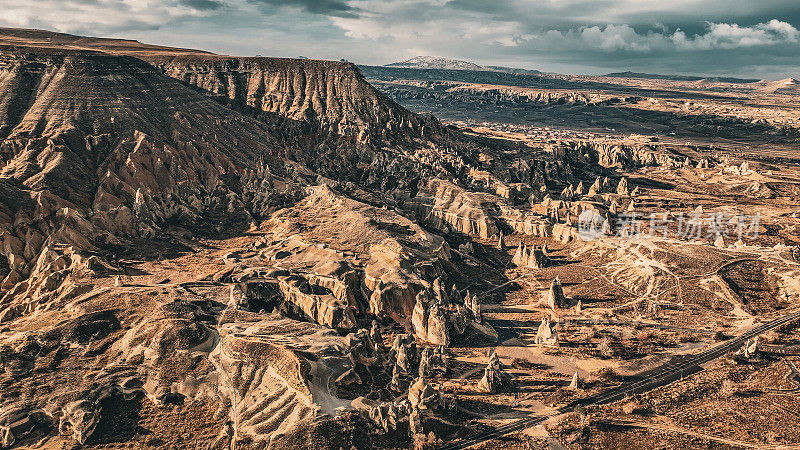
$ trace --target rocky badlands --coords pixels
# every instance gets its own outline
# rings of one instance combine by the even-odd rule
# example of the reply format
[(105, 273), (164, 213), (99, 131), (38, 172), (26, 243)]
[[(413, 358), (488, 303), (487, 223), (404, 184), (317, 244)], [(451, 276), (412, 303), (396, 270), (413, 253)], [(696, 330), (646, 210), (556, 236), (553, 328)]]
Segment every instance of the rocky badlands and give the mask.
[(797, 416), (800, 400), (800, 159), (796, 91), (757, 83), (698, 82), (616, 77), (572, 77), (490, 70), (442, 70), (401, 67), (358, 67), (346, 62), (224, 56), (205, 52), (29, 30), (0, 29), (0, 445), (4, 448), (320, 448), (787, 448), (800, 445)]

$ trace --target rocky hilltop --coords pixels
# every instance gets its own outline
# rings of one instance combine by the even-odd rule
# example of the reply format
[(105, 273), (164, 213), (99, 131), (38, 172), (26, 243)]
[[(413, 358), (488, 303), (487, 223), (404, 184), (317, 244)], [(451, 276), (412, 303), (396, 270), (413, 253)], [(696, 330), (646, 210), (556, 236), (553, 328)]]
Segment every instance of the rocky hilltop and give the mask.
[[(117, 242), (117, 237), (152, 233), (171, 220), (194, 225), (224, 212), (246, 223), (297, 193), (291, 178), (315, 179), (317, 174), (354, 181), (382, 181), (385, 168), (418, 165), (402, 153), (380, 158), (375, 153), (385, 146), (418, 145), (429, 134), (442, 133), (437, 121), (409, 113), (368, 85), (355, 67), (347, 63), (259, 58), (228, 58), (177, 49), (154, 48), (128, 41), (105, 40), (17, 30), (4, 35), (0, 49), (0, 157), (6, 230), (2, 254), (13, 262), (6, 285), (26, 274), (39, 249), (54, 233), (90, 249), (98, 242)], [(79, 221), (81, 230), (74, 230), (63, 223)], [(301, 166), (287, 167), (295, 162), (306, 163), (316, 174)], [(274, 179), (283, 179), (274, 193)], [(57, 214), (64, 216), (50, 221), (43, 220)]]
[(64, 242), (88, 249), (117, 242), (120, 237), (153, 234), (159, 225), (175, 220), (194, 225), (221, 212), (249, 224), (256, 210), (269, 207), (262, 194), (272, 186), (255, 185), (250, 173), (283, 175), (284, 165), (277, 157), (277, 143), (262, 123), (230, 110), (166, 76), (137, 58), (84, 51), (53, 54), (39, 49), (2, 50), (0, 75), (2, 132), (0, 147), (0, 181), (8, 195), (4, 195), (3, 255), (13, 262), (6, 276), (5, 288), (27, 275), (40, 250), (51, 242)]
[(348, 145), (363, 144), (374, 144), (395, 139), (408, 140), (414, 137), (425, 137), (438, 131), (435, 120), (426, 121), (402, 108), (368, 83), (355, 65), (345, 62), (271, 58), (232, 58), (212, 56), (163, 56), (147, 59), (166, 74), (213, 96), (228, 106), (247, 114), (252, 114), (290, 133), (312, 130), (346, 140)]
[(307, 138), (310, 134), (335, 135), (342, 139), (349, 139), (348, 146), (356, 143), (380, 145), (382, 140), (420, 138), (425, 131), (432, 136), (440, 129), (434, 118), (413, 115), (367, 83), (356, 65), (346, 62), (260, 57), (230, 57), (197, 50), (157, 46), (128, 40), (84, 37), (43, 31), (0, 28), (0, 42), (11, 51), (21, 48), (36, 48), (46, 52), (93, 51), (111, 55), (132, 56), (144, 60), (169, 75), (213, 97), (227, 106), (247, 115), (255, 116), (289, 134), (304, 132)]
[(160, 56), (146, 59), (166, 74), (210, 96), (231, 109), (262, 121), (278, 140), (287, 156), (331, 177), (357, 180), (363, 176), (353, 169), (359, 164), (370, 164), (381, 149), (389, 147), (401, 150), (420, 146), (422, 141), (441, 139), (444, 131), (434, 117), (412, 114), (378, 91), (366, 81), (357, 67), (345, 62), (271, 58), (237, 58), (196, 56)]

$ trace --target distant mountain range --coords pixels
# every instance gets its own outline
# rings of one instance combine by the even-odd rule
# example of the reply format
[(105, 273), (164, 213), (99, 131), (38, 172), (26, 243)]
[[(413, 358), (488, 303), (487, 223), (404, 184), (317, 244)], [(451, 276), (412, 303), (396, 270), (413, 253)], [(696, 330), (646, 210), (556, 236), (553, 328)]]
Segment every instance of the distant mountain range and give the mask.
[[(516, 75), (541, 75), (547, 73), (542, 71), (501, 66), (483, 65), (468, 61), (442, 57), (430, 56), (417, 56), (407, 60), (386, 64), (382, 66), (361, 66), (376, 69), (380, 67), (400, 69), (437, 70), (485, 72), (492, 72)], [(794, 87), (795, 83), (793, 79), (782, 80), (774, 82), (752, 78), (722, 77), (709, 76), (656, 74), (627, 71), (604, 74), (604, 77), (664, 80), (691, 82), (715, 82), (735, 84), (749, 84), (754, 83), (775, 84), (778, 88)]]
[(673, 75), (663, 75), (657, 74), (641, 73), (626, 71), (606, 74), (605, 77), (628, 78), (653, 79), (680, 81), (700, 81), (719, 82), (739, 84), (747, 84), (762, 81), (758, 79), (751, 79), (727, 77), (707, 77), (695, 76)]
[(499, 66), (486, 66), (467, 61), (441, 57), (427, 56), (418, 56), (404, 61), (387, 64), (384, 67), (401, 68), (424, 69), (453, 70), (478, 71), (485, 71), (500, 72), (516, 74), (542, 74), (537, 70), (532, 70)]

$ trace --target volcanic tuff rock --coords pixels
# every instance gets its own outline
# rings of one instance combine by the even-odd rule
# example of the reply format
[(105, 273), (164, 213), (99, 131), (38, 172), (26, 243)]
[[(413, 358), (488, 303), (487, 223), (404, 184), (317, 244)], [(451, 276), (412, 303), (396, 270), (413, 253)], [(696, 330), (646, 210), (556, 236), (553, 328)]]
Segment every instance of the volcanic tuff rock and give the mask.
[(273, 184), (272, 170), (282, 174), (285, 165), (274, 157), (274, 141), (261, 123), (238, 114), (160, 74), (151, 66), (135, 58), (91, 53), (46, 54), (36, 48), (25, 51), (3, 51), (0, 55), (0, 117), (4, 118), (0, 148), (0, 185), (5, 192), (2, 198), (2, 255), (14, 262), (13, 272), (26, 277), (42, 245), (48, 242), (64, 242), (86, 250), (103, 244), (120, 243), (120, 239), (149, 234), (168, 221), (179, 220), (184, 226), (201, 225), (204, 220), (220, 215), (244, 224), (295, 194), (291, 183)]
[(564, 294), (562, 286), (560, 281), (557, 276), (552, 282), (547, 294), (546, 301), (547, 306), (551, 308), (551, 309), (564, 308), (567, 306), (567, 300)]
[[(44, 324), (24, 341), (3, 334), (3, 382), (15, 385), (14, 398), (3, 395), (3, 404), (16, 412), (0, 420), (6, 443), (22, 439), (33, 429), (50, 430), (54, 420), (61, 432), (84, 444), (102, 420), (101, 404), (111, 397), (143, 393), (158, 405), (180, 398), (216, 400), (235, 423), (234, 433), (261, 442), (341, 405), (335, 393), (313, 383), (342, 375), (350, 343), (328, 337), (329, 328), (348, 330), (367, 312), (400, 319), (410, 313), (417, 290), (428, 287), (449, 257), (447, 243), (398, 215), (342, 197), (323, 187), (310, 191), (307, 187), (327, 180), (296, 161), (312, 161), (323, 173), (367, 185), (389, 170), (399, 177), (392, 189), (414, 178), (402, 176), (402, 165), (413, 167), (416, 178), (422, 173), (411, 155), (392, 157), (374, 150), (394, 141), (406, 144), (439, 128), (436, 122), (408, 113), (370, 87), (350, 64), (265, 59), (225, 63), (248, 70), (256, 93), (262, 82), (261, 114), (251, 114), (250, 104), (223, 104), (204, 91), (213, 75), (196, 76), (185, 81), (207, 84), (191, 87), (162, 73), (182, 70), (175, 59), (162, 60), (160, 69), (139, 58), (174, 52), (115, 42), (102, 49), (90, 39), (78, 43), (59, 35), (56, 49), (36, 33), (0, 35), (0, 238), (1, 320), (15, 325), (47, 315), (66, 324), (67, 332)], [(204, 288), (166, 285), (143, 306), (134, 299), (151, 288), (124, 282), (129, 273), (104, 261), (133, 248), (167, 252), (171, 238), (248, 229), (266, 216), (307, 196), (306, 202), (272, 215), (273, 234), (252, 251), (227, 252), (219, 261), (226, 269), (209, 275)], [(333, 242), (319, 242), (324, 234), (363, 225), (359, 259), (327, 247)], [(319, 217), (317, 232), (297, 233), (295, 220), (284, 215), (299, 214), (328, 211), (338, 222)], [(25, 379), (38, 364), (51, 364), (43, 373), (76, 378), (57, 387), (48, 375), (36, 382), (50, 390), (42, 396)], [(327, 347), (327, 365), (310, 361), (300, 354)], [(71, 340), (91, 343), (86, 349), (62, 347)], [(358, 153), (325, 155), (348, 144)], [(95, 280), (114, 276), (112, 285), (95, 289)], [(263, 316), (274, 309), (292, 319)], [(100, 358), (91, 364), (99, 370), (87, 375), (87, 361)], [(117, 311), (107, 309), (118, 300), (127, 303)], [(157, 240), (158, 247), (142, 245), (142, 239)], [(426, 162), (437, 158), (432, 148)]]
[(533, 246), (529, 247), (523, 243), (521, 241), (514, 255), (512, 262), (518, 266), (539, 269), (546, 268), (549, 264), (549, 260), (546, 254), (542, 250)]
[[(336, 438), (348, 413), (377, 423), (369, 432), (392, 437), (440, 430), (450, 411), (441, 398), (453, 398), (449, 387), (439, 394), (425, 378), (461, 371), (463, 364), (448, 365), (447, 345), (472, 347), (479, 341), (497, 344), (499, 334), (493, 327), (504, 309), (491, 304), (519, 289), (532, 299), (529, 283), (510, 283), (509, 273), (562, 276), (581, 310), (584, 283), (569, 272), (583, 272), (576, 260), (600, 273), (590, 279), (645, 297), (661, 292), (666, 304), (676, 294), (667, 257), (695, 255), (689, 247), (662, 251), (639, 241), (581, 240), (575, 224), (588, 218), (612, 234), (610, 223), (636, 197), (636, 208), (657, 208), (652, 193), (670, 184), (648, 184), (643, 174), (680, 167), (687, 179), (699, 172), (689, 162), (711, 168), (719, 160), (682, 155), (654, 142), (549, 139), (536, 145), (440, 125), (434, 119), (411, 114), (372, 88), (354, 66), (345, 63), (264, 58), (239, 58), (139, 44), (34, 32), (0, 30), (0, 332), (0, 435), (5, 445), (23, 445), (46, 437), (91, 445), (115, 419), (114, 404), (166, 422), (185, 416), (215, 435), (196, 438), (222, 448), (237, 443), (284, 449), (297, 437), (334, 424)], [(544, 318), (534, 342), (571, 351), (575, 342), (573, 323), (558, 326)], [(764, 165), (725, 162), (707, 175), (759, 177)], [(784, 307), (796, 299), (797, 272), (774, 270), (768, 279), (787, 294)], [(494, 393), (504, 378), (498, 358), (493, 357), (480, 387)], [(562, 312), (569, 305), (558, 280), (540, 304)], [(787, 182), (748, 180), (734, 188), (743, 195), (755, 194), (754, 183), (777, 194)], [(598, 311), (617, 312), (614, 295), (593, 301), (587, 317)], [(703, 282), (713, 288), (737, 275), (726, 270)], [(731, 248), (703, 248), (703, 256), (722, 256)], [(132, 446), (150, 440), (138, 434), (130, 438)]]
[(510, 381), (510, 376), (503, 370), (503, 366), (495, 352), (493, 352), (488, 361), (484, 370), (484, 374), (477, 386), (478, 390), (487, 393), (496, 393), (506, 384)]
[[(271, 317), (265, 320), (242, 323), (241, 319), (223, 326), (220, 332), (221, 344), (216, 346), (210, 357), (221, 378), (220, 395), (225, 396), (235, 408), (230, 415), (238, 420), (237, 432), (263, 444), (269, 444), (275, 436), (289, 432), (299, 423), (311, 421), (320, 414), (330, 414), (343, 403), (335, 398), (335, 391), (326, 381), (335, 379), (345, 371), (349, 346), (346, 340), (327, 329), (287, 319)], [(307, 356), (324, 353), (327, 358), (319, 359)], [(278, 444), (273, 444), (271, 448), (278, 448)]]
[[(583, 105), (607, 105), (640, 101), (640, 97), (593, 92), (587, 92), (564, 90), (548, 90), (544, 89), (507, 87), (492, 85), (478, 85), (455, 81), (444, 81), (410, 82), (401, 80), (392, 84), (386, 83), (382, 86), (391, 96), (399, 101), (414, 99), (434, 99), (441, 101), (502, 105), (506, 104), (560, 104)], [(370, 67), (370, 73), (375, 71)]]
[(496, 235), (498, 230), (493, 218), (484, 209), (479, 198), (466, 190), (444, 180), (432, 179), (416, 198), (401, 199), (401, 207), (413, 211), (418, 220), (434, 228), (445, 231), (452, 229), (463, 234), (478, 236), (484, 238)]
[(225, 104), (239, 111), (252, 114), (277, 127), (304, 133), (306, 138), (324, 138), (326, 133), (335, 135), (351, 144), (368, 144), (391, 138), (408, 140), (414, 137), (431, 137), (442, 130), (435, 120), (412, 114), (372, 87), (354, 65), (346, 62), (283, 59), (279, 58), (235, 58), (211, 55), (157, 57), (147, 59), (168, 75), (213, 96)]
[(558, 346), (559, 342), (558, 334), (555, 329), (555, 323), (551, 324), (548, 318), (544, 317), (540, 323), (535, 339), (535, 343), (538, 345), (554, 346)]
[[(356, 251), (355, 257), (346, 258), (353, 267), (357, 267), (358, 283), (352, 290), (357, 298), (362, 292), (361, 309), (380, 316), (388, 316), (400, 320), (410, 317), (416, 301), (416, 294), (423, 289), (430, 289), (432, 281), (444, 272), (446, 263), (450, 258), (450, 250), (446, 242), (440, 237), (427, 232), (411, 221), (390, 210), (379, 209), (341, 196), (324, 187), (320, 187), (309, 197), (294, 207), (277, 213), (268, 223), (277, 236), (296, 234), (299, 226), (305, 228), (301, 235), (322, 245), (338, 251)], [(321, 264), (332, 261), (326, 254), (316, 259)], [(283, 256), (288, 264), (292, 257)], [(310, 256), (305, 261), (314, 261)]]
[[(446, 173), (435, 150), (422, 162), (412, 155), (376, 153), (382, 145), (417, 145), (414, 141), (443, 132), (437, 122), (408, 112), (369, 86), (354, 66), (343, 63), (255, 58), (228, 58), (202, 53), (56, 35), (44, 38), (35, 33), (10, 32), (2, 38), (0, 58), (0, 180), (3, 253), (11, 268), (1, 273), (7, 287), (27, 276), (41, 246), (50, 239), (88, 249), (137, 237), (157, 237), (166, 223), (221, 230), (221, 221), (248, 226), (268, 212), (302, 196), (302, 186), (316, 182), (318, 175), (285, 159), (304, 162), (323, 174), (377, 187), (384, 191), (401, 187), (416, 189), (415, 182), (426, 173)], [(70, 49), (79, 44), (97, 51)], [(65, 44), (53, 49), (50, 38)], [(180, 79), (183, 84), (163, 75), (161, 71)]]
[[(236, 58), (211, 55), (161, 55), (144, 58), (168, 75), (215, 99), (224, 105), (264, 123), (278, 141), (281, 154), (327, 177), (354, 182), (384, 192), (399, 188), (414, 190), (420, 179), (430, 172), (441, 175), (450, 173), (444, 167), (451, 158), (444, 155), (463, 145), (448, 137), (448, 133), (433, 116), (412, 114), (367, 83), (357, 67), (344, 62), (266, 58)], [(438, 143), (425, 162), (407, 150), (425, 147), (433, 142)], [(455, 166), (463, 165), (458, 155)]]

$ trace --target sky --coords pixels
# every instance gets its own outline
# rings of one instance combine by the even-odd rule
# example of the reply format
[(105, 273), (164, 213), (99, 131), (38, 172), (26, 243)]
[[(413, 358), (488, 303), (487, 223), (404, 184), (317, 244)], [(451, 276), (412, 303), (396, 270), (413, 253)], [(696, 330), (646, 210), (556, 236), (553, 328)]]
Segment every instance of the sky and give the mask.
[(148, 43), (201, 49), (225, 54), (344, 59), (360, 64), (381, 65), (423, 55), (462, 59), (486, 65), (501, 65), (561, 73), (598, 74), (628, 70), (648, 73), (713, 75), (771, 79), (800, 78), (800, 0), (347, 0), (0, 0), (0, 26), (46, 29), (75, 34), (135, 39)]

